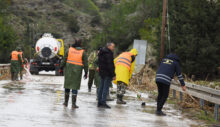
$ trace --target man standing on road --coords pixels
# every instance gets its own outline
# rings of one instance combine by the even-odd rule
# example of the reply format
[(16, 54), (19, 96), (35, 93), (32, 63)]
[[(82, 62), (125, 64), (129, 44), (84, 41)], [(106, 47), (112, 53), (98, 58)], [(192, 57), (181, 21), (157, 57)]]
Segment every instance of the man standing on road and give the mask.
[(25, 60), (21, 47), (18, 48), (18, 53), (20, 54), (22, 62), (21, 63), (19, 66), (19, 67), (20, 80), (24, 79), (23, 78), (23, 73), (22, 72), (24, 67), (25, 61), (23, 60)]
[(162, 112), (163, 105), (164, 105), (167, 99), (168, 98), (171, 81), (173, 79), (174, 75), (175, 74), (176, 74), (181, 84), (183, 91), (187, 90), (186, 89), (185, 84), (183, 77), (181, 73), (180, 63), (179, 57), (174, 54), (170, 54), (165, 57), (167, 58), (162, 59), (162, 60), (156, 74), (156, 82), (158, 89), (157, 106), (156, 115), (163, 116), (167, 115), (166, 114)]
[(123, 97), (126, 91), (126, 87), (129, 86), (129, 81), (132, 75), (135, 65), (135, 59), (138, 53), (136, 49), (133, 49), (129, 52), (124, 52), (122, 53), (114, 60), (116, 69), (115, 71), (116, 75), (116, 81), (115, 79), (114, 83), (117, 84), (117, 104), (127, 104), (125, 103), (127, 102), (123, 101)]
[(98, 57), (99, 73), (101, 78), (100, 85), (98, 92), (98, 107), (107, 108), (112, 108), (106, 104), (106, 98), (109, 91), (109, 88), (113, 79), (115, 79), (115, 68), (113, 60), (113, 53), (115, 46), (115, 44), (111, 42), (112, 43), (107, 43), (106, 47), (105, 47), (101, 49), (99, 55), (98, 53)]
[(18, 75), (20, 66), (19, 66), (22, 62), (22, 60), (20, 54), (18, 52), (18, 47), (16, 50), (12, 51), (10, 58), (11, 58), (11, 67), (10, 65), (11, 69), (11, 80), (13, 81), (18, 80)]
[(88, 87), (88, 91), (91, 92), (92, 85), (94, 80), (95, 72), (95, 61), (97, 57), (97, 51), (93, 51), (90, 55), (88, 59), (89, 65), (89, 76)]
[[(98, 91), (100, 84), (100, 77), (99, 72), (98, 61), (98, 57), (96, 57), (95, 61), (94, 62), (95, 73), (94, 76), (94, 83), (96, 86), (97, 100), (98, 98)], [(112, 101), (115, 100), (110, 97), (110, 90), (107, 94), (106, 101)], [(100, 46), (97, 51), (97, 56), (100, 51), (101, 49), (101, 48)], [(112, 87), (112, 84), (109, 86)]]
[(61, 64), (61, 68), (62, 70), (64, 66), (65, 67), (64, 72), (65, 78), (64, 82), (65, 94), (65, 102), (62, 104), (67, 107), (70, 93), (71, 88), (72, 90), (72, 109), (78, 108), (78, 105), (77, 107), (76, 102), (78, 91), (80, 88), (81, 83), (82, 71), (84, 68), (85, 76), (84, 74), (84, 79), (87, 79), (88, 67), (88, 59), (86, 53), (81, 47), (82, 43), (80, 39), (76, 39), (75, 44), (72, 45), (66, 52), (64, 56), (64, 58)]

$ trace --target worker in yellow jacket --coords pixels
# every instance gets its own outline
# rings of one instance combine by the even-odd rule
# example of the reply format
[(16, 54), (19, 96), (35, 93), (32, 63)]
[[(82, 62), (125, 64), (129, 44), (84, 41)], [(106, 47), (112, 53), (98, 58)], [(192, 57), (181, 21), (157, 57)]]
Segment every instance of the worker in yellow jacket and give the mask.
[(135, 67), (135, 59), (138, 53), (136, 49), (133, 49), (129, 52), (125, 52), (121, 53), (114, 61), (115, 65), (116, 81), (115, 79), (114, 83), (117, 84), (117, 104), (127, 104), (125, 103), (127, 102), (123, 101), (123, 97), (126, 91), (126, 87), (130, 86), (129, 85), (129, 81), (132, 75), (133, 71)]

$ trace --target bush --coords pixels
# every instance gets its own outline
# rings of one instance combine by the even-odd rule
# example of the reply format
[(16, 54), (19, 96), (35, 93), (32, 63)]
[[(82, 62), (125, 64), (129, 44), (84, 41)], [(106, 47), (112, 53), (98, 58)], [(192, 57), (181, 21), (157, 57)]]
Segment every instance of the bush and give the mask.
[(79, 25), (78, 24), (77, 17), (74, 17), (76, 16), (69, 14), (65, 14), (67, 15), (63, 15), (62, 20), (67, 23), (68, 23), (68, 27), (72, 33), (77, 33), (80, 29)]

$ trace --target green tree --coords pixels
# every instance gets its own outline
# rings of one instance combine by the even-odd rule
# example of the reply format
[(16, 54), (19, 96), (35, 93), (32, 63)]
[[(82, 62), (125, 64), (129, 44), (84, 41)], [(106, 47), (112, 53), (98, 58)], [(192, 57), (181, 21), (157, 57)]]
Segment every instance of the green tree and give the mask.
[(94, 47), (98, 46), (93, 42), (104, 45), (105, 42), (106, 44), (106, 41), (111, 41), (115, 42), (118, 48), (119, 52), (128, 49), (128, 47), (132, 44), (134, 39), (140, 39), (141, 37), (139, 31), (139, 30), (145, 26), (145, 19), (158, 17), (160, 13), (158, 13), (160, 9), (161, 3), (159, 0), (151, 1), (153, 0), (144, 0), (128, 1), (124, 0), (119, 4), (113, 5), (111, 10), (105, 13), (103, 17), (104, 17), (103, 22), (104, 20), (103, 27), (103, 31), (99, 34), (91, 41), (91, 45), (96, 46)]
[(8, 25), (4, 23), (4, 20), (1, 16), (0, 19), (0, 63), (9, 62), (9, 55), (13, 48), (14, 48), (14, 44), (15, 36), (12, 28)]
[(219, 29), (220, 23), (219, 11), (220, 7), (219, 1), (195, 0), (193, 1), (189, 0), (179, 1), (171, 0), (169, 4), (170, 10), (169, 9), (171, 23), (170, 27), (171, 35), (171, 45), (173, 49), (174, 49), (181, 59), (182, 64), (185, 72), (189, 75), (193, 74), (200, 78), (205, 78), (208, 74), (212, 74), (217, 66), (219, 66), (220, 60), (220, 40), (219, 42), (220, 33)]
[(6, 16), (7, 12), (7, 7), (9, 3), (9, 1), (7, 0), (1, 0), (0, 3), (0, 63), (10, 62), (8, 61), (10, 61), (9, 56), (11, 55), (9, 55), (13, 49), (15, 45), (14, 44), (16, 37), (12, 28), (7, 22), (8, 21)]

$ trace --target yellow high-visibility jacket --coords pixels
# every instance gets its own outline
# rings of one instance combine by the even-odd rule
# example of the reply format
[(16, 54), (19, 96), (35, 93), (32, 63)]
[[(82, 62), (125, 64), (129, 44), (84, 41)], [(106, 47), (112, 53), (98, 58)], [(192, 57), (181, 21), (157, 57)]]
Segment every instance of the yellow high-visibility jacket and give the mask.
[[(118, 57), (114, 59), (115, 67), (116, 80), (113, 81), (116, 85), (118, 81), (124, 82), (128, 87), (129, 85), (129, 81), (132, 76), (132, 74), (135, 68), (135, 61), (133, 61), (131, 65), (131, 69), (129, 70), (126, 66), (120, 65), (116, 65), (116, 60), (117, 62)], [(136, 49), (133, 49), (129, 52), (136, 56), (138, 53)]]

